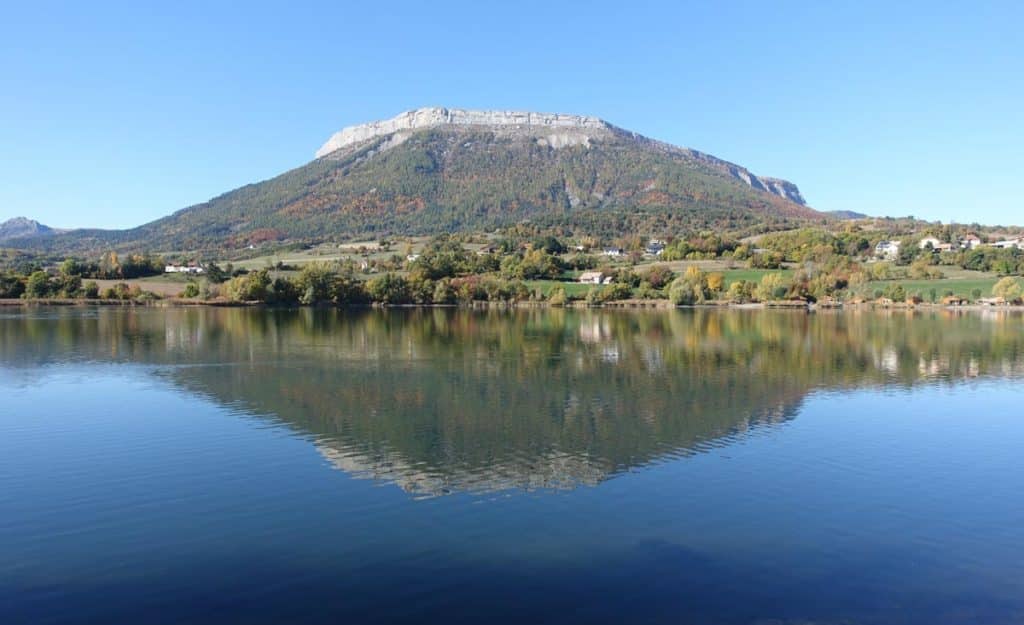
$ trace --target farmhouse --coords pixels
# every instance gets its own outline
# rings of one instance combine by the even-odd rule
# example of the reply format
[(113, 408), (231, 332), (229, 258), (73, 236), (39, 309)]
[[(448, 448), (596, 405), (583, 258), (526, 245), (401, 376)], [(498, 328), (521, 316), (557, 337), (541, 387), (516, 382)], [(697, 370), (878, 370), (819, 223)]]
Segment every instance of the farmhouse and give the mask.
[(883, 240), (878, 243), (875, 248), (875, 255), (888, 259), (894, 259), (899, 255), (900, 245), (900, 241)]
[(193, 264), (187, 265), (180, 265), (170, 264), (165, 266), (165, 273), (173, 273), (198, 274), (203, 274), (205, 270), (201, 266)]
[(982, 245), (982, 241), (978, 236), (974, 235), (969, 235), (960, 240), (960, 247), (963, 249), (974, 249)]

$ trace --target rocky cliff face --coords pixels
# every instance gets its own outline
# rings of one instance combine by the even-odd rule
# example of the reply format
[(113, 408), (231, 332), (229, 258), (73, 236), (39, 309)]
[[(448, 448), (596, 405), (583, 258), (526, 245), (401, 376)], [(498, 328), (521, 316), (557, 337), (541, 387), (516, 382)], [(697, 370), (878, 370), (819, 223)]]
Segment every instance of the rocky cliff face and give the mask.
[(503, 111), (482, 111), (434, 107), (407, 111), (391, 119), (347, 127), (333, 135), (316, 153), (318, 159), (342, 148), (391, 134), (446, 126), (476, 126), (525, 131), (533, 130), (552, 131), (557, 136), (567, 130), (592, 130), (609, 131), (613, 127), (598, 118), (574, 115)]
[(5, 241), (20, 238), (34, 236), (44, 236), (54, 233), (53, 229), (38, 222), (24, 217), (15, 217), (0, 224), (0, 241)]
[(795, 184), (781, 179), (757, 176), (745, 168), (701, 152), (656, 141), (622, 129), (596, 117), (572, 115), (529, 112), (468, 110), (433, 107), (404, 112), (393, 118), (347, 127), (331, 136), (316, 152), (316, 158), (344, 158), (353, 150), (372, 140), (387, 137), (377, 150), (382, 152), (401, 144), (418, 131), (432, 129), (448, 129), (453, 131), (485, 128), (499, 136), (528, 137), (540, 145), (557, 149), (580, 145), (588, 147), (595, 141), (618, 139), (632, 142), (709, 165), (754, 188), (786, 199), (803, 206), (807, 204)]

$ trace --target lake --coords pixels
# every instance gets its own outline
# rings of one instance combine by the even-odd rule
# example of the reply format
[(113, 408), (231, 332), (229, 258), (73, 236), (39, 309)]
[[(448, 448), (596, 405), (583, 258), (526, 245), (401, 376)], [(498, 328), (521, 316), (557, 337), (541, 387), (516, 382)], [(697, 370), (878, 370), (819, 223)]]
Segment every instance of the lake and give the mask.
[(44, 307), (0, 309), (0, 624), (81, 623), (1022, 623), (1024, 616), (1024, 315), (1010, 311), (856, 312), (522, 310), (518, 311)]

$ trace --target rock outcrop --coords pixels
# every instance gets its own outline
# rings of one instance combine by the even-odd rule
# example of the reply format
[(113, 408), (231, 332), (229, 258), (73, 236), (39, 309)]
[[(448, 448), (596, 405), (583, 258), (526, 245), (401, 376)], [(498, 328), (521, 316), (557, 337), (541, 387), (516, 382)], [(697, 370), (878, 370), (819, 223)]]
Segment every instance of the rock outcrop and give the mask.
[(316, 153), (317, 158), (322, 157), (342, 148), (375, 138), (405, 131), (412, 131), (443, 126), (475, 126), (551, 130), (555, 137), (562, 136), (551, 143), (567, 143), (564, 133), (557, 132), (573, 129), (610, 130), (611, 125), (595, 117), (527, 112), (499, 111), (484, 111), (433, 107), (408, 111), (390, 119), (347, 127), (333, 135)]
[(564, 114), (506, 111), (487, 111), (430, 107), (403, 112), (394, 118), (347, 127), (331, 136), (316, 152), (316, 158), (337, 158), (369, 141), (384, 137), (389, 138), (376, 149), (378, 153), (402, 144), (415, 132), (428, 129), (447, 128), (454, 130), (462, 128), (487, 128), (499, 135), (527, 137), (541, 145), (557, 149), (582, 145), (590, 148), (592, 141), (615, 138), (636, 142), (679, 156), (699, 161), (742, 181), (753, 188), (773, 194), (803, 206), (806, 202), (795, 184), (781, 179), (757, 176), (745, 168), (696, 150), (670, 145), (624, 130), (596, 117)]

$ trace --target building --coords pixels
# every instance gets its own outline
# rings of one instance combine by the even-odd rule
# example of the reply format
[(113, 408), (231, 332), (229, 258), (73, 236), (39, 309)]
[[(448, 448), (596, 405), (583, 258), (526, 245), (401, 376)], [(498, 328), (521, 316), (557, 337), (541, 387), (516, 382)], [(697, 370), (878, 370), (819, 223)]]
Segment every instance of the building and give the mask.
[(617, 257), (622, 256), (624, 252), (621, 248), (606, 248), (603, 252), (603, 256), (613, 257)]
[(657, 239), (651, 239), (648, 243), (645, 249), (645, 254), (649, 256), (660, 256), (664, 251), (666, 244), (664, 241)]
[(920, 240), (919, 245), (919, 249), (925, 249), (929, 247), (929, 246), (933, 249), (937, 249), (942, 243), (939, 239), (933, 236), (928, 236)]
[(960, 247), (963, 249), (974, 249), (982, 245), (982, 241), (978, 236), (974, 235), (969, 235), (960, 240)]
[(204, 268), (198, 265), (193, 264), (187, 265), (180, 265), (170, 264), (165, 266), (165, 273), (181, 273), (197, 275), (205, 272)]
[(882, 240), (875, 246), (875, 255), (887, 259), (894, 259), (899, 256), (900, 245), (901, 245), (899, 241)]
[(997, 242), (990, 244), (994, 247), (1005, 249), (1009, 249), (1013, 248), (1020, 249), (1024, 249), (1024, 239), (1020, 238), (1016, 238)]
[(602, 284), (602, 272), (598, 271), (590, 271), (588, 272), (584, 272), (578, 277), (578, 282), (586, 284)]

